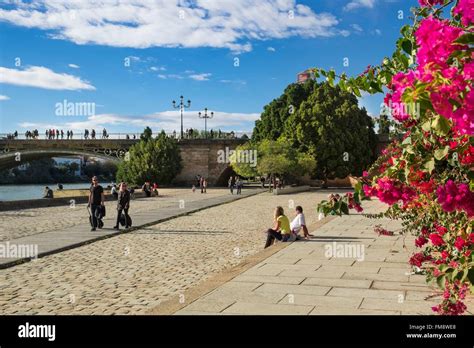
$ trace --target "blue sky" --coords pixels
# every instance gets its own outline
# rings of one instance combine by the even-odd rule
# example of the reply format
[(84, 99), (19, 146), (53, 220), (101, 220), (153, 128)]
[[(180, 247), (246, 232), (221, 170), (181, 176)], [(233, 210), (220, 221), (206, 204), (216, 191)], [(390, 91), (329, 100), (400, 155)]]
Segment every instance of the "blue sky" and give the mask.
[[(353, 75), (362, 72), (368, 64), (377, 64), (386, 56), (391, 54), (401, 26), (410, 22), (409, 6), (416, 6), (417, 0), (356, 0), (350, 1), (328, 0), (299, 1), (287, 0), (146, 0), (140, 1), (122, 0), (118, 6), (115, 1), (104, 1), (101, 9), (87, 0), (76, 2), (44, 0), (40, 1), (0, 1), (0, 133), (38, 128), (42, 134), (49, 127), (80, 130), (87, 128), (101, 129), (104, 125), (110, 132), (138, 132), (149, 124), (154, 130), (179, 131), (179, 114), (171, 106), (171, 101), (182, 95), (193, 101), (185, 116), (185, 127), (203, 128), (203, 121), (198, 119), (197, 112), (207, 107), (215, 112), (214, 118), (207, 123), (209, 127), (240, 131), (251, 130), (264, 105), (280, 95), (287, 85), (295, 81), (297, 73), (311, 67), (332, 68)], [(75, 103), (95, 103), (95, 115), (57, 115), (57, 104), (65, 101)], [(360, 102), (372, 115), (378, 115), (382, 96), (361, 98)], [(345, 57), (349, 62), (348, 68), (343, 65)]]

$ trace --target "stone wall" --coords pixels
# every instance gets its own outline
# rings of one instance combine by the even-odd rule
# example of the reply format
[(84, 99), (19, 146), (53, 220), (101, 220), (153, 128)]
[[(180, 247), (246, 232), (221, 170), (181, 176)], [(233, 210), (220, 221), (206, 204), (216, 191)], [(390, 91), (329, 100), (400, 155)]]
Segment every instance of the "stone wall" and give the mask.
[(209, 186), (214, 186), (218, 184), (222, 185), (222, 182), (226, 182), (228, 178), (223, 178), (223, 176), (230, 176), (232, 171), (228, 170), (229, 163), (219, 163), (219, 151), (233, 150), (239, 145), (245, 143), (245, 140), (236, 139), (220, 140), (212, 140), (198, 139), (188, 140), (184, 139), (179, 142), (179, 146), (181, 151), (182, 163), (183, 168), (175, 180), (175, 183), (179, 185), (191, 185), (195, 183), (196, 176), (200, 175), (206, 178)]

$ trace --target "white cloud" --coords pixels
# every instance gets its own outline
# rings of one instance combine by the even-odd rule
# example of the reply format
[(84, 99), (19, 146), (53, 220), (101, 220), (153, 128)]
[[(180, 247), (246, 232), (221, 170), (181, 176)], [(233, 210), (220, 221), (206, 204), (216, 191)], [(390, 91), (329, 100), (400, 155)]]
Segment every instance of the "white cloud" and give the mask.
[(79, 69), (81, 67), (75, 64), (68, 64), (68, 66), (75, 69)]
[(345, 6), (344, 6), (343, 10), (348, 11), (349, 11), (361, 8), (369, 8), (369, 9), (373, 8), (375, 4), (375, 0), (352, 0), (352, 1)]
[[(86, 129), (94, 129), (99, 130), (105, 127), (110, 132), (123, 132), (127, 133), (140, 132), (147, 126), (151, 127), (155, 133), (164, 130), (170, 133), (175, 130), (179, 133), (180, 125), (180, 120), (178, 111), (173, 110), (169, 111), (165, 111), (143, 116), (134, 116), (111, 114), (98, 114), (93, 116), (89, 116), (86, 120), (51, 124), (49, 123), (44, 123), (24, 122), (17, 125), (23, 129), (37, 129), (41, 131), (51, 128), (68, 130), (72, 130), (77, 134), (81, 134)], [(257, 113), (234, 113), (212, 110), (214, 113), (214, 118), (208, 121), (208, 128), (216, 129), (240, 131), (252, 131), (254, 123), (261, 115)], [(188, 110), (183, 113), (183, 120), (184, 128), (191, 128), (204, 129), (204, 124), (203, 120), (198, 118), (198, 111), (190, 111)]]
[(267, 50), (271, 52), (276, 52), (276, 49), (273, 47), (268, 47)]
[(382, 34), (382, 33), (380, 29), (375, 29), (374, 33), (376, 34), (374, 35), (381, 36)]
[(246, 85), (247, 83), (246, 81), (242, 80), (238, 79), (240, 80), (232, 80), (226, 79), (223, 79), (219, 80), (219, 82), (227, 84), (233, 84), (242, 85)]
[(78, 77), (63, 73), (57, 73), (47, 68), (39, 66), (32, 66), (23, 70), (11, 69), (3, 67), (0, 67), (0, 83), (3, 83), (22, 86), (33, 87), (56, 90), (95, 90), (95, 87)]
[(150, 67), (150, 70), (155, 71), (166, 71), (166, 68), (162, 67), (159, 67), (154, 66)]
[(0, 19), (14, 25), (45, 30), (51, 38), (73, 41), (77, 44), (94, 44), (118, 47), (145, 48), (152, 47), (203, 47), (226, 48), (239, 53), (252, 50), (251, 41), (256, 40), (281, 39), (295, 36), (308, 37), (326, 37), (341, 34), (337, 27), (338, 21), (334, 15), (327, 13), (317, 13), (308, 6), (299, 4), (294, 0), (195, 0), (191, 1), (171, 0), (140, 0), (103, 1), (89, 0), (76, 1), (38, 0), (33, 2), (25, 0), (19, 0), (0, 10)]
[(363, 30), (361, 26), (357, 24), (352, 24), (351, 26), (355, 31), (359, 33), (363, 32)]
[(201, 74), (193, 74), (189, 76), (189, 78), (198, 81), (208, 81), (210, 76), (213, 74), (209, 73), (203, 73)]
[(0, 95), (0, 101), (10, 100), (10, 97), (9, 97), (5, 95)]

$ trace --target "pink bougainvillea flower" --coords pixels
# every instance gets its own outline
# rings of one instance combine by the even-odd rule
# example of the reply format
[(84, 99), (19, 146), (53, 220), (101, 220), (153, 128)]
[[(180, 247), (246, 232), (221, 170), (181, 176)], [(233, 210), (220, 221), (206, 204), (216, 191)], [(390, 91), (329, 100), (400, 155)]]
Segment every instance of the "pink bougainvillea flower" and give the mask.
[(430, 6), (439, 5), (443, 4), (444, 0), (418, 0), (420, 6), (425, 7)]
[(457, 249), (460, 251), (466, 246), (467, 246), (467, 242), (461, 237), (457, 237), (454, 245), (456, 248)]
[[(474, 23), (474, 1), (472, 0), (459, 0), (458, 4), (454, 9), (454, 14), (460, 14), (461, 16), (461, 23), (465, 26), (469, 26), (469, 25)], [(419, 0), (420, 2), (424, 0)]]
[(444, 245), (445, 243), (443, 239), (440, 235), (436, 233), (431, 233), (429, 237), (433, 245), (438, 246)]
[(416, 41), (419, 48), (417, 54), (417, 60), (421, 67), (423, 67), (429, 63), (442, 67), (446, 67), (446, 61), (455, 50), (459, 49), (462, 45), (452, 43), (462, 35), (462, 29), (451, 25), (448, 20), (441, 20), (431, 17), (429, 17), (422, 20), (419, 27), (415, 33)]
[(470, 191), (469, 187), (466, 183), (456, 184), (453, 180), (448, 180), (444, 186), (440, 186), (437, 190), (438, 201), (442, 208), (447, 212), (452, 212), (455, 210), (464, 210), (469, 217), (474, 216), (474, 192)]
[(415, 241), (415, 245), (420, 248), (428, 242), (428, 240), (423, 236), (419, 236)]

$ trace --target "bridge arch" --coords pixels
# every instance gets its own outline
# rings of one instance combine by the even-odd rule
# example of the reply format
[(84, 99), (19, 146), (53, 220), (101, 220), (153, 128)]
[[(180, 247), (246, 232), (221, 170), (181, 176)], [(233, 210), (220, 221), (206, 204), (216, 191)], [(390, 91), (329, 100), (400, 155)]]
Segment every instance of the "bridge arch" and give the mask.
[(121, 157), (119, 157), (113, 153), (107, 154), (103, 152), (96, 151), (72, 150), (50, 149), (52, 150), (16, 150), (0, 153), (0, 169), (9, 169), (31, 161), (46, 158), (60, 157), (83, 156), (94, 157), (119, 163), (118, 162), (122, 159), (125, 154)]

